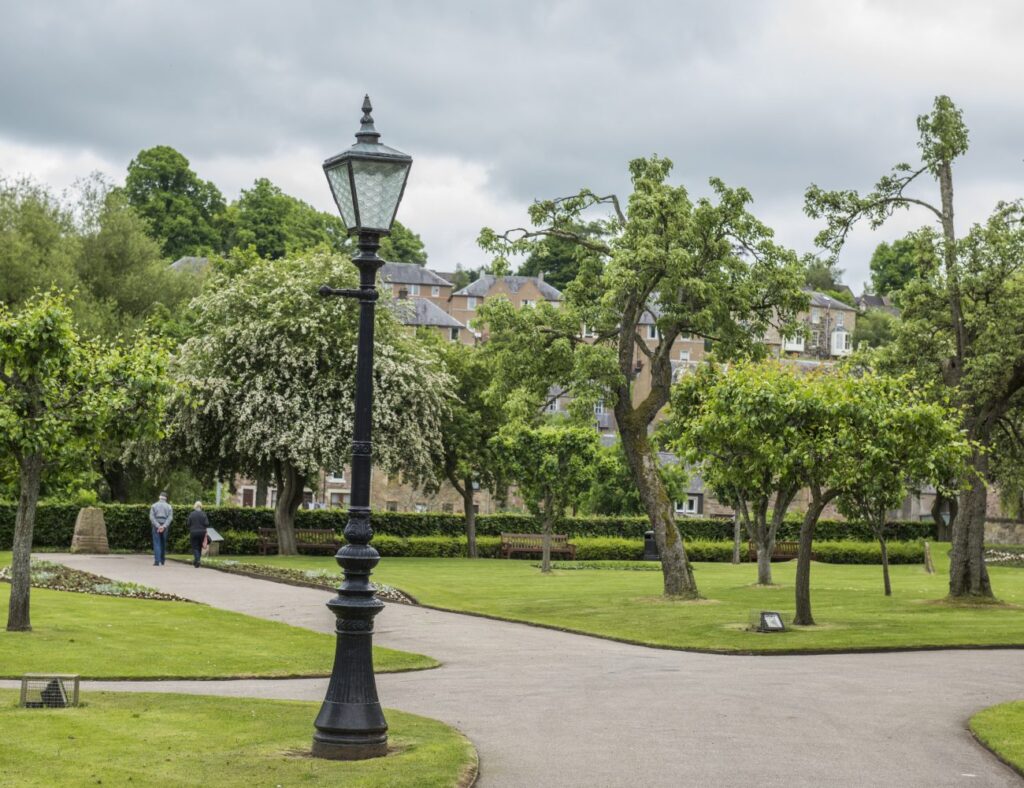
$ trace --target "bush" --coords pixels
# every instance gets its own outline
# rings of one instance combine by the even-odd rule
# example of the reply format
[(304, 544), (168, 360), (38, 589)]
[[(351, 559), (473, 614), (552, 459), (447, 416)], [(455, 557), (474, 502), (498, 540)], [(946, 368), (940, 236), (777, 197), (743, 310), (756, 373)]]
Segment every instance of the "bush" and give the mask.
[[(880, 544), (854, 541), (840, 541), (815, 543), (813, 550), (818, 560), (824, 563), (839, 564), (881, 564), (881, 549)], [(924, 562), (924, 550), (922, 542), (894, 542), (886, 544), (890, 564), (915, 564)]]

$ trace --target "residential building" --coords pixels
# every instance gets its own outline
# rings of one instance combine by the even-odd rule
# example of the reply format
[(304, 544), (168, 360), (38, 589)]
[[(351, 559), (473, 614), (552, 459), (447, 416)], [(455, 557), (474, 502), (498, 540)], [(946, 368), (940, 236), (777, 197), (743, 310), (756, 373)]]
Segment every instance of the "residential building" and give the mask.
[(416, 297), (430, 300), (443, 311), (447, 311), (447, 307), (452, 291), (451, 283), (433, 271), (419, 264), (387, 262), (380, 268), (380, 276), (386, 290), (390, 285), (390, 294), (394, 299)]
[[(477, 280), (452, 294), (447, 311), (460, 322), (472, 328), (479, 308), (486, 301), (503, 296), (516, 307), (532, 307), (544, 301), (555, 304), (561, 301), (562, 295), (560, 291), (545, 282), (542, 276), (496, 276), (483, 273)], [(486, 330), (482, 336), (486, 339)]]
[(809, 291), (810, 306), (807, 311), (799, 314), (797, 318), (803, 329), (798, 335), (782, 337), (777, 329), (773, 327), (766, 333), (764, 340), (772, 354), (778, 357), (796, 360), (832, 361), (850, 355), (853, 350), (852, 338), (856, 323), (857, 309), (824, 293)]

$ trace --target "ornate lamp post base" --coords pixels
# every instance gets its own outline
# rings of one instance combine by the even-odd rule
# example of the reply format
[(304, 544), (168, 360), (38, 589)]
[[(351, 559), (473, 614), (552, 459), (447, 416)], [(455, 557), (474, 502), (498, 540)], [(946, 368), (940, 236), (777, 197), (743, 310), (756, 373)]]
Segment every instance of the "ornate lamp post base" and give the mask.
[(313, 757), (335, 760), (360, 760), (386, 756), (388, 747), (386, 734), (381, 735), (379, 742), (373, 743), (366, 742), (360, 738), (358, 741), (323, 741), (319, 733), (314, 735), (312, 753)]

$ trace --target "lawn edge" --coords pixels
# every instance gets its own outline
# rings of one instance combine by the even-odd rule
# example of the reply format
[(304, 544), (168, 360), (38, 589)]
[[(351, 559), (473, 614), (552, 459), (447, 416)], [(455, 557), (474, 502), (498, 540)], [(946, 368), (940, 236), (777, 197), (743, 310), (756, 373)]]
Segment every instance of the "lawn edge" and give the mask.
[(1024, 768), (1015, 764), (1003, 756), (996, 750), (985, 742), (972, 727), (972, 723), (975, 716), (996, 706), (1005, 705), (1000, 703), (977, 712), (968, 719), (966, 728), (975, 742), (995, 758), (1022, 778), (1024, 778)]
[[(960, 650), (1001, 650), (1024, 649), (1024, 643), (992, 644), (985, 645), (963, 644), (874, 647), (859, 647), (832, 649), (739, 650), (706, 648), (691, 646), (676, 646), (595, 633), (572, 628), (479, 612), (461, 610), (423, 603), (413, 594), (394, 586), (413, 601), (417, 607), (441, 612), (463, 615), (557, 631), (609, 641), (662, 650), (729, 656), (808, 656), (858, 654)], [(332, 587), (299, 581), (292, 581), (258, 573), (208, 565), (206, 568), (266, 581), (330, 591)], [(387, 600), (386, 604), (404, 604)]]

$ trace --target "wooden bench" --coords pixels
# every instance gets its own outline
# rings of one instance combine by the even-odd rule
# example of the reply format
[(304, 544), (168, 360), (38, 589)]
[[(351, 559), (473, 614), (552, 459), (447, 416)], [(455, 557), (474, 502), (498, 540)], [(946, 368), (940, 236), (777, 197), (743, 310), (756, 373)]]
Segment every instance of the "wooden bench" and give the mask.
[[(776, 541), (771, 557), (771, 561), (786, 561), (796, 559), (799, 554), (799, 542), (795, 541)], [(757, 545), (753, 542), (748, 542), (748, 560), (754, 563), (757, 559)], [(812, 560), (816, 560), (816, 556), (812, 550), (811, 556)]]
[[(501, 557), (510, 558), (517, 553), (543, 553), (543, 534), (501, 533)], [(569, 536), (562, 534), (551, 534), (550, 539), (550, 555), (565, 555), (571, 560), (575, 560), (576, 546), (568, 541)]]
[[(343, 544), (333, 530), (327, 529), (295, 529), (296, 547), (300, 549), (335, 551)], [(260, 555), (268, 555), (271, 551), (276, 552), (278, 548), (278, 540), (276, 528), (258, 528), (258, 534)]]

